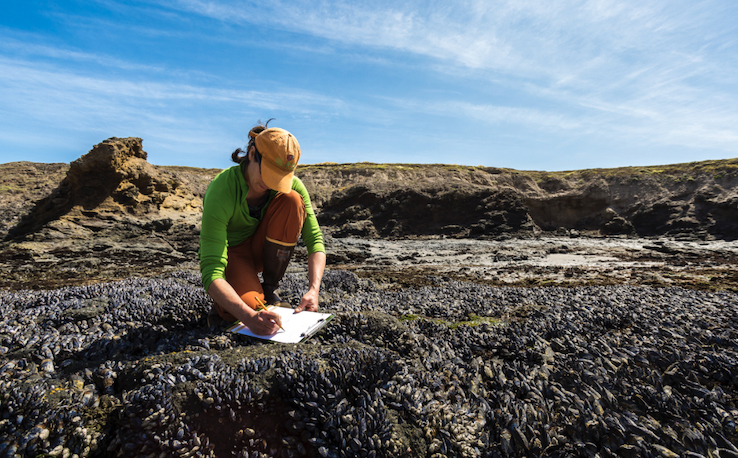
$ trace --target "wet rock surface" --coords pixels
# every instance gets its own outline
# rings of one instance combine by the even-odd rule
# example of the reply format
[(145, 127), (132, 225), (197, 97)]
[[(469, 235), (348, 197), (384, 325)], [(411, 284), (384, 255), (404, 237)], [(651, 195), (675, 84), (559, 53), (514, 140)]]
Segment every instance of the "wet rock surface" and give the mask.
[[(328, 271), (323, 288), (323, 308), (336, 314), (335, 320), (309, 342), (299, 345), (272, 344), (206, 327), (201, 318), (211, 305), (195, 274), (182, 271), (163, 276), (44, 291), (2, 291), (0, 454), (68, 456), (436, 456), (736, 456), (738, 439), (738, 297), (737, 293), (629, 286), (520, 288), (433, 279), (436, 285), (390, 291), (344, 270)], [(285, 297), (298, 297), (308, 288), (303, 274), (289, 274), (282, 289)]]
[(738, 262), (738, 243), (723, 241), (693, 241), (670, 238), (588, 237), (564, 233), (559, 235), (494, 240), (452, 239), (443, 237), (400, 240), (373, 240), (354, 237), (327, 237), (328, 260), (333, 267), (351, 271), (364, 278), (371, 278), (385, 288), (430, 285), (429, 278), (466, 281), (497, 286), (573, 286), (629, 284), (667, 287), (676, 286), (705, 290), (738, 290), (738, 277), (735, 273)]

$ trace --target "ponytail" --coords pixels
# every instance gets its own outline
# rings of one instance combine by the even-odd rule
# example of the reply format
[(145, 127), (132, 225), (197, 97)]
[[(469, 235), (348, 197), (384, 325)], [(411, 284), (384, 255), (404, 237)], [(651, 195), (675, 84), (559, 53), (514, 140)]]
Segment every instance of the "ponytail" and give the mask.
[(249, 141), (246, 149), (239, 148), (234, 151), (231, 156), (232, 161), (240, 165), (248, 165), (248, 152), (252, 146), (255, 146), (255, 138), (262, 132), (267, 129), (268, 123), (276, 118), (272, 118), (262, 125), (261, 121), (249, 131)]
[(248, 161), (247, 149), (247, 151), (245, 151), (240, 148), (238, 148), (232, 153), (231, 157), (232, 161), (238, 164), (242, 164), (240, 163), (244, 161)]

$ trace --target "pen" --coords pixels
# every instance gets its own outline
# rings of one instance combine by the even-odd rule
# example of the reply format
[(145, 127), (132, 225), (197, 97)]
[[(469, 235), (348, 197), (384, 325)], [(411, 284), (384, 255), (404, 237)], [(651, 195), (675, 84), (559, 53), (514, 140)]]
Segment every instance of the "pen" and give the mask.
[[(254, 296), (257, 301), (263, 310), (268, 310), (266, 306), (258, 296)], [(278, 325), (281, 330), (286, 332), (282, 326), (278, 324)], [(273, 321), (274, 323), (274, 320), (270, 320)], [(276, 322), (275, 323), (276, 325)]]

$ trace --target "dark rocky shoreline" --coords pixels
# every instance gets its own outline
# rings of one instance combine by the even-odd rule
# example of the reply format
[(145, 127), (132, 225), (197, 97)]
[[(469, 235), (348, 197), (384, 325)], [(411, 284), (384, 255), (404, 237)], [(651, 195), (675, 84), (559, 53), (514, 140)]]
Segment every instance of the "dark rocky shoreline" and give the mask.
[[(178, 272), (166, 276), (36, 292), (0, 292), (3, 310), (1, 454), (76, 456), (455, 456), (737, 456), (738, 297), (735, 293), (632, 286), (557, 288), (494, 287), (435, 278), (437, 285), (390, 291), (345, 271), (331, 271), (325, 277), (323, 309), (336, 313), (336, 320), (305, 345), (271, 344), (205, 327), (200, 318), (210, 305), (194, 273)], [(306, 287), (304, 275), (290, 274), (284, 289), (287, 297), (298, 297)]]
[[(197, 274), (200, 201), (216, 170), (151, 166), (138, 138), (106, 140), (73, 164), (2, 164), (0, 222), (0, 456), (96, 457), (101, 456), (459, 457), (558, 456), (607, 457), (738, 457), (738, 291), (737, 160), (666, 166), (552, 173), (438, 165), (328, 164), (302, 167), (299, 173), (310, 190), (325, 231), (329, 260), (321, 295), (321, 308), (336, 314), (335, 320), (314, 338), (301, 345), (271, 344), (207, 327), (202, 318), (211, 305)], [(295, 303), (306, 288), (305, 249), (299, 246), (282, 289), (283, 297)]]
[[(412, 277), (410, 284), (421, 284), (439, 263), (394, 269), (392, 262), (417, 259), (424, 249), (392, 249), (399, 257), (370, 255), (352, 239), (364, 240), (368, 246), (384, 241), (409, 241), (414, 244), (475, 240), (478, 248), (461, 247), (471, 259), (476, 251), (482, 257), (523, 260), (541, 258), (541, 253), (615, 257), (621, 262), (593, 270), (586, 262), (573, 265), (495, 265), (497, 275), (483, 274), (485, 283), (516, 286), (626, 284), (736, 290), (738, 277), (730, 271), (738, 262), (733, 244), (738, 238), (738, 159), (658, 166), (555, 172), (541, 172), (436, 164), (321, 164), (300, 166), (298, 173), (308, 188), (322, 225), (333, 242), (328, 254), (329, 266), (354, 271), (361, 276), (382, 281)], [(219, 170), (149, 165), (140, 138), (110, 138), (70, 164), (37, 164), (26, 162), (0, 164), (0, 287), (12, 289), (54, 288), (170, 272), (179, 269), (196, 269), (202, 195)], [(471, 274), (446, 268), (443, 273), (453, 279), (475, 281), (479, 272), (474, 262), (452, 254), (455, 263), (470, 270)], [(624, 276), (613, 270), (624, 269)]]

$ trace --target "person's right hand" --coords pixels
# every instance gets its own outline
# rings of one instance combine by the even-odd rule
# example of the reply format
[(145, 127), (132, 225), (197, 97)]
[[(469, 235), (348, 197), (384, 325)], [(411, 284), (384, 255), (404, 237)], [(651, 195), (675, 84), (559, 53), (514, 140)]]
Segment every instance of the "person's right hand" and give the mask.
[(281, 318), (277, 313), (267, 310), (261, 310), (250, 317), (247, 323), (243, 323), (253, 332), (259, 335), (270, 335), (275, 334), (280, 329), (281, 323)]

